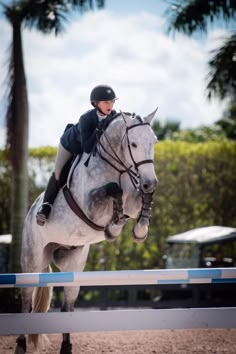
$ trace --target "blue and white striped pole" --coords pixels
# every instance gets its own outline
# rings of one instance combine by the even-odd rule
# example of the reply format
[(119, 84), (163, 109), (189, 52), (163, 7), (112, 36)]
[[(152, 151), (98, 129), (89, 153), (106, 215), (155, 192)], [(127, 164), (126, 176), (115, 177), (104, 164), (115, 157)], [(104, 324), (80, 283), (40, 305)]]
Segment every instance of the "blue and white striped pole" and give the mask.
[(192, 284), (215, 283), (236, 283), (236, 268), (201, 268), (199, 269), (175, 269), (161, 270), (157, 269), (151, 270), (135, 270), (113, 271), (76, 272), (65, 272), (43, 273), (32, 273), (0, 274), (0, 288), (25, 287), (36, 287), (59, 286), (93, 286), (126, 285), (140, 285), (163, 284)]

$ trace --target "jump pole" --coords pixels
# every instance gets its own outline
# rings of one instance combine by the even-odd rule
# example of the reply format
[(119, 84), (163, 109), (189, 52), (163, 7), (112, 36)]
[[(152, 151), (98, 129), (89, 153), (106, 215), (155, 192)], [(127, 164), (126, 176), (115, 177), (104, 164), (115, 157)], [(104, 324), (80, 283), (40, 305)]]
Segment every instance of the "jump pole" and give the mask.
[(0, 315), (0, 335), (18, 335), (22, 333), (28, 334), (39, 333), (67, 333), (107, 331), (156, 330), (171, 329), (220, 328), (236, 328), (236, 307), (232, 308), (219, 308), (173, 309), (150, 309), (91, 311), (59, 312), (16, 314), (4, 314)]
[(0, 288), (23, 287), (37, 287), (60, 286), (93, 286), (126, 285), (181, 284), (231, 283), (236, 283), (236, 268), (197, 268), (195, 269), (169, 269), (161, 270), (157, 269), (151, 270), (135, 270), (113, 271), (74, 272), (33, 273), (0, 274)]

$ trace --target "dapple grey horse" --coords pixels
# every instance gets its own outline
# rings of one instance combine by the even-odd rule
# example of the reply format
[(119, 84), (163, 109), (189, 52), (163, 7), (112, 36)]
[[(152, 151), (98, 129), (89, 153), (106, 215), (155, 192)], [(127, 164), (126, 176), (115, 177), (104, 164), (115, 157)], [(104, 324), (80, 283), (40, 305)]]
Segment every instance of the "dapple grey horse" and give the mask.
[[(23, 273), (38, 272), (51, 272), (50, 264), (54, 263), (62, 272), (76, 272), (83, 271), (87, 260), (90, 244), (97, 243), (104, 240), (114, 241), (121, 233), (124, 226), (129, 218), (137, 219), (132, 236), (135, 242), (142, 242), (147, 237), (153, 193), (157, 186), (157, 180), (154, 168), (154, 145), (157, 139), (150, 125), (156, 111), (144, 118), (121, 112), (110, 123), (98, 138), (96, 148), (90, 156), (83, 154), (78, 164), (74, 161), (66, 183), (57, 196), (49, 221), (42, 227), (36, 224), (36, 214), (44, 195), (40, 195), (30, 209), (25, 221), (23, 231), (21, 265)], [(35, 288), (22, 288), (22, 312), (47, 312), (51, 301), (52, 289), (47, 287)], [(64, 302), (62, 306), (62, 311), (73, 311), (75, 301), (79, 292), (79, 287), (64, 287)], [(60, 354), (67, 354), (72, 353), (72, 347), (69, 333), (64, 333)], [(26, 339), (24, 333), (17, 338), (15, 354), (26, 353)], [(42, 335), (37, 334), (28, 336), (37, 348), (40, 344)]]

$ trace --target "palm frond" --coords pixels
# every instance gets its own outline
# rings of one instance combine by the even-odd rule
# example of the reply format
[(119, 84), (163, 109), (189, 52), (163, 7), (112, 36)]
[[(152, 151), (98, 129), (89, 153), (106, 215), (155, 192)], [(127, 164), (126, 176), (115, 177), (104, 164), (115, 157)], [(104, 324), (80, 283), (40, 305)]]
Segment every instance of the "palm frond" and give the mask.
[[(68, 21), (73, 11), (78, 10), (82, 13), (88, 10), (93, 8), (93, 0), (27, 0), (29, 1), (23, 0), (25, 1), (21, 1), (22, 5), (24, 21), (25, 25), (30, 28), (34, 27), (44, 33), (49, 33), (53, 32), (57, 35), (62, 32), (64, 32), (64, 26)], [(100, 9), (100, 7), (104, 6), (104, 0), (97, 0), (97, 5)]]
[(227, 23), (230, 19), (235, 20), (236, 14), (236, 0), (176, 0), (168, 10), (167, 9), (166, 15), (169, 19), (168, 33), (174, 30), (180, 31), (186, 34), (191, 34), (196, 31), (207, 32), (207, 28), (209, 21), (212, 23), (217, 20), (222, 19)]
[(216, 50), (212, 51), (213, 57), (208, 63), (210, 71), (207, 76), (208, 84), (207, 83), (208, 98), (211, 99), (213, 95), (223, 99), (227, 97), (232, 97), (235, 101), (236, 97), (236, 33), (227, 38), (225, 41), (223, 46)]

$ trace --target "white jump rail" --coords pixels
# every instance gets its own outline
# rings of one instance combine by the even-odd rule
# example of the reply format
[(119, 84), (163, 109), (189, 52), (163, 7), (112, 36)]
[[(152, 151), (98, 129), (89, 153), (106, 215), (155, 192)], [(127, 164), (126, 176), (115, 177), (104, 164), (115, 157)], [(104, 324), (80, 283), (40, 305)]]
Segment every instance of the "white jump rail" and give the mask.
[(4, 314), (0, 315), (0, 335), (18, 335), (22, 333), (28, 334), (39, 333), (67, 333), (88, 332), (144, 330), (183, 329), (206, 328), (236, 328), (236, 308), (196, 308), (194, 309), (147, 309), (125, 310), (87, 311), (65, 312), (36, 313), (24, 314)]
[[(21, 314), (0, 314), (0, 335), (17, 335), (21, 333), (29, 334), (36, 333), (71, 333), (76, 332), (107, 331), (147, 330), (168, 329), (213, 328), (236, 328), (236, 307), (227, 308), (159, 309), (91, 311), (59, 312)], [(236, 268), (212, 268), (210, 269), (140, 270), (114, 271), (80, 272), (58, 273), (50, 273), (0, 274), (0, 287), (4, 288), (21, 287), (69, 286), (141, 285), (164, 284), (191, 284), (214, 283), (236, 283)]]

